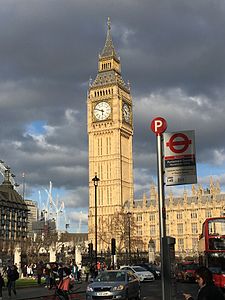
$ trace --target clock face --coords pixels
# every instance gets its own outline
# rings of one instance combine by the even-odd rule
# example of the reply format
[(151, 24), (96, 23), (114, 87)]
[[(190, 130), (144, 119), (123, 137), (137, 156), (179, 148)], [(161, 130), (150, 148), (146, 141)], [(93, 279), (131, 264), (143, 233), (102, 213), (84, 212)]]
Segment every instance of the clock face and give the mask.
[(126, 122), (130, 122), (130, 118), (131, 114), (130, 113), (130, 109), (128, 105), (126, 104), (124, 104), (123, 107), (123, 115), (124, 119)]
[(104, 102), (99, 102), (94, 108), (93, 112), (96, 119), (100, 121), (105, 120), (110, 116), (111, 112), (111, 108), (109, 104), (109, 103), (102, 101)]

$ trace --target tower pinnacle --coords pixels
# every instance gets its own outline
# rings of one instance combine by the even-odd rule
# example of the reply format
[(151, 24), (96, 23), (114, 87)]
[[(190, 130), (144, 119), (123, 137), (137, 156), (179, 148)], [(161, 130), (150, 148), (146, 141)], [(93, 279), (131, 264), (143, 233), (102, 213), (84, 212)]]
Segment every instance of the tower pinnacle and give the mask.
[(104, 47), (100, 56), (102, 58), (110, 57), (114, 57), (115, 59), (119, 61), (119, 58), (117, 56), (113, 43), (111, 35), (111, 24), (110, 17), (108, 17), (107, 24), (108, 28), (107, 32), (106, 41)]
[(111, 24), (110, 17), (108, 17), (107, 26), (108, 24), (108, 29), (110, 32), (111, 28)]

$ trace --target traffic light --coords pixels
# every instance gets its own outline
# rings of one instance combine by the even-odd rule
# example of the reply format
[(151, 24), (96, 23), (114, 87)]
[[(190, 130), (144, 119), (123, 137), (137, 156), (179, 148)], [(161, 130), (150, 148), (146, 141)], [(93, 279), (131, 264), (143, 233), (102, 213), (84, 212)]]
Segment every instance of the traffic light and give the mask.
[(116, 254), (116, 242), (115, 238), (112, 238), (111, 241), (111, 254), (114, 255)]
[(89, 256), (92, 256), (93, 252), (93, 243), (89, 243), (88, 246), (88, 252)]

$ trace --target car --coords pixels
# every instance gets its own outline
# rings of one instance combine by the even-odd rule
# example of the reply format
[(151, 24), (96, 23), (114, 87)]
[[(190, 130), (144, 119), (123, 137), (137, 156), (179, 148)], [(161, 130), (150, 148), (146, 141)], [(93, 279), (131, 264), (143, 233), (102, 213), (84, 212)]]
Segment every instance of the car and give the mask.
[(148, 281), (154, 281), (155, 278), (154, 277), (153, 273), (152, 273), (149, 271), (148, 271), (142, 267), (134, 265), (135, 266), (123, 266), (119, 269), (124, 270), (126, 270), (131, 272), (137, 276), (141, 282)]
[(154, 274), (155, 279), (161, 279), (161, 270), (159, 266), (158, 268), (158, 266), (147, 263), (142, 263), (138, 265), (140, 266), (147, 270), (148, 271), (149, 271)]
[(196, 263), (192, 261), (187, 261), (178, 263), (177, 264), (175, 272), (176, 277), (177, 281), (188, 282), (195, 282), (195, 272), (198, 268), (200, 266)]
[(89, 300), (96, 299), (94, 300), (101, 299), (121, 299), (119, 300), (135, 298), (136, 299), (140, 299), (141, 295), (140, 283), (138, 278), (132, 273), (128, 271), (124, 270), (105, 270), (100, 273), (91, 283), (89, 283), (86, 289), (86, 299)]

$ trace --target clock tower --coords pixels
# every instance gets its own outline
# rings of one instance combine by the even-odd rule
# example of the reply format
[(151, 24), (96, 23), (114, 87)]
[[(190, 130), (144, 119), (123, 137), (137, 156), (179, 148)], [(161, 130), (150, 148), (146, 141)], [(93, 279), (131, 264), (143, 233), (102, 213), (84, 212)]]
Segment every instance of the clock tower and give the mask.
[[(110, 227), (110, 218), (123, 207), (126, 202), (133, 202), (133, 166), (132, 147), (133, 125), (132, 102), (129, 85), (125, 84), (121, 75), (121, 68), (120, 59), (117, 54), (114, 47), (111, 35), (111, 26), (109, 18), (106, 40), (104, 47), (98, 59), (98, 72), (96, 77), (89, 87), (87, 99), (87, 117), (89, 149), (89, 215), (88, 219), (89, 237), (89, 242), (95, 243), (95, 231), (97, 226), (97, 234), (98, 252), (105, 250), (109, 247), (113, 234)], [(97, 190), (97, 196), (95, 199), (95, 193), (96, 189), (92, 180), (96, 173), (99, 180)], [(95, 201), (97, 197), (97, 225), (95, 223)], [(103, 236), (102, 231), (108, 233)]]

